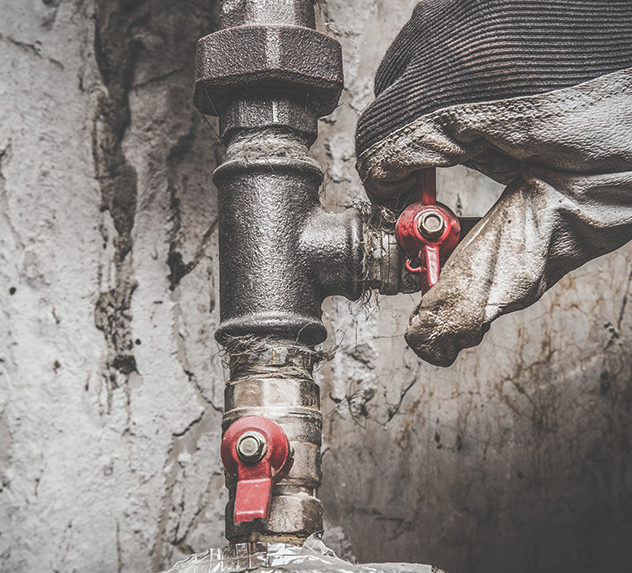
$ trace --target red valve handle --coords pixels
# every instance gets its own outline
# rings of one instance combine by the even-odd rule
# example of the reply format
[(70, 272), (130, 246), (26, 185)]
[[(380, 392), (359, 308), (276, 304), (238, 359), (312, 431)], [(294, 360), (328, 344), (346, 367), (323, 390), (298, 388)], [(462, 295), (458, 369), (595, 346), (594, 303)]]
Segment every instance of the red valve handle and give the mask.
[(267, 519), (269, 515), (273, 484), (286, 477), (291, 468), (293, 461), (289, 440), (280, 425), (268, 418), (261, 416), (250, 416), (239, 419), (230, 426), (223, 437), (221, 447), (221, 458), (228, 473), (237, 477), (237, 488), (235, 498), (234, 523), (247, 522), (256, 519)]
[(460, 223), (455, 214), (446, 206), (436, 201), (436, 169), (430, 168), (419, 171), (417, 177), (417, 201), (406, 208), (400, 216), (396, 224), (396, 238), (401, 252), (406, 259), (405, 264), (408, 271), (423, 274), (422, 283), (422, 292), (425, 293), (438, 281), (442, 262), (452, 253), (460, 238)]

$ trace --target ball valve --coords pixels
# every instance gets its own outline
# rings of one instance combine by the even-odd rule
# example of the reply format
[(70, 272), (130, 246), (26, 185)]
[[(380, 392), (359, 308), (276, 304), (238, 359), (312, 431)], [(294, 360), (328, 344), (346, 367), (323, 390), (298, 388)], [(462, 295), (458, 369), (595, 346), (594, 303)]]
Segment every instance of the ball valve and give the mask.
[(234, 512), (234, 522), (239, 523), (268, 518), (273, 485), (285, 477), (291, 469), (293, 461), (289, 440), (280, 425), (271, 419), (261, 416), (247, 416), (236, 421), (227, 430), (221, 443), (221, 457), (227, 472), (237, 478)]
[(408, 271), (422, 274), (422, 292), (427, 292), (438, 280), (442, 263), (447, 259), (459, 242), (461, 231), (459, 219), (448, 207), (436, 201), (436, 169), (423, 169), (417, 175), (416, 201), (402, 212), (396, 224), (395, 232), (398, 245), (405, 260), (405, 265)]

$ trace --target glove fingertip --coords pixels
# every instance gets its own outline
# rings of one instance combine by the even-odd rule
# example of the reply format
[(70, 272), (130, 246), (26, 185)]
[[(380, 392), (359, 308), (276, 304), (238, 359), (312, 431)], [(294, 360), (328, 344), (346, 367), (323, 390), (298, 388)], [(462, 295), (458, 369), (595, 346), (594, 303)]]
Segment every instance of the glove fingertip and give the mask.
[(405, 339), (412, 350), (423, 360), (435, 366), (448, 367), (454, 364), (462, 350), (479, 345), (490, 327), (489, 322), (484, 321), (476, 314), (468, 313), (466, 309), (440, 303), (441, 299), (431, 304), (430, 308), (424, 308), (424, 300), (411, 319), (405, 335)]
[(460, 349), (455, 347), (451, 339), (443, 337), (436, 337), (431, 328), (424, 326), (418, 315), (412, 317), (408, 328), (405, 334), (405, 339), (409, 347), (423, 360), (434, 366), (447, 367), (451, 366), (456, 361)]

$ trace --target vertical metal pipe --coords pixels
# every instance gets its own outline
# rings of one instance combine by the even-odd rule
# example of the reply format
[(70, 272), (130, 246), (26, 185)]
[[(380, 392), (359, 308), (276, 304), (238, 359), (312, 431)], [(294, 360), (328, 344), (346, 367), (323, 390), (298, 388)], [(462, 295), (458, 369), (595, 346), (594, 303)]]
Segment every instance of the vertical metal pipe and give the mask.
[[(326, 334), (320, 319), (320, 302), (315, 281), (297, 248), (301, 232), (317, 199), (321, 173), (312, 164), (300, 159), (272, 159), (268, 156), (256, 158), (251, 144), (241, 150), (250, 154), (248, 159), (231, 159), (214, 175), (220, 194), (221, 307), (223, 320), (217, 336), (230, 355), (230, 378), (225, 395), (224, 431), (239, 418), (261, 414), (278, 422), (286, 432), (294, 453), (294, 463), (289, 475), (274, 487), (269, 519), (263, 521), (234, 525), (232, 515), (236, 483), (230, 477), (227, 482), (231, 496), (226, 515), (226, 535), (235, 542), (261, 536), (297, 543), (322, 528), (322, 507), (316, 495), (320, 480), (320, 454), (322, 423), (318, 386), (313, 381), (312, 374), (317, 355), (311, 345), (323, 340)], [(229, 144), (229, 156), (235, 155)], [(251, 143), (259, 140), (252, 134)]]
[(227, 475), (230, 498), (226, 514), (226, 536), (234, 542), (265, 538), (300, 544), (309, 535), (322, 529), (322, 506), (316, 496), (320, 480), (320, 453), (322, 430), (319, 390), (311, 375), (318, 356), (313, 347), (324, 340), (327, 332), (321, 322), (321, 303), (326, 294), (315, 271), (319, 261), (303, 248), (303, 236), (320, 208), (318, 194), (323, 172), (307, 153), (317, 134), (317, 119), (334, 110), (343, 84), (340, 44), (314, 30), (313, 0), (225, 0), (222, 7), (220, 31), (199, 40), (196, 61), (195, 103), (202, 112), (219, 116), (222, 138), (227, 146), (226, 161), (213, 176), (219, 192), (220, 274), (221, 325), (215, 335), (230, 356), (230, 379), (225, 391), (224, 431), (240, 417), (258, 415), (274, 419), (283, 427), (295, 455), (291, 473), (274, 487), (269, 519), (233, 524), (235, 480)]
[(322, 506), (316, 495), (320, 480), (322, 422), (319, 389), (312, 377), (318, 355), (313, 346), (327, 338), (321, 319), (321, 303), (325, 297), (341, 294), (355, 301), (367, 286), (388, 293), (419, 290), (416, 279), (405, 275), (392, 232), (375, 211), (350, 209), (341, 214), (325, 213), (318, 199), (323, 176), (320, 166), (308, 154), (317, 136), (318, 118), (334, 111), (343, 85), (341, 48), (338, 42), (314, 30), (313, 0), (224, 0), (222, 7), (220, 31), (200, 39), (196, 56), (195, 104), (204, 113), (219, 116), (221, 137), (226, 145), (226, 159), (213, 176), (219, 192), (220, 294), (221, 323), (215, 335), (230, 357), (230, 377), (225, 394), (224, 431), (243, 417), (262, 416), (276, 421), (284, 430), (293, 451), (294, 463), (288, 475), (274, 486), (268, 518), (234, 524), (233, 513), (236, 490), (235, 478), (226, 475), (230, 498), (226, 514), (226, 535), (232, 542), (265, 539), (297, 544), (322, 528)]
[(291, 25), (315, 28), (314, 0), (228, 0), (223, 2), (220, 20), (220, 27), (225, 28), (243, 25), (261, 24), (268, 25)]

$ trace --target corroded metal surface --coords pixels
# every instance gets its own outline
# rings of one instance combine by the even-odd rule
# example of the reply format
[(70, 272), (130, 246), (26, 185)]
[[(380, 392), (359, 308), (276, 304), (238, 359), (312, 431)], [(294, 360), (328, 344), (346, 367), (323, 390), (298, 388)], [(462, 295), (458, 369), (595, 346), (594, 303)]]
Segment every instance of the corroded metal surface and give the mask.
[(314, 30), (297, 26), (255, 26), (251, 25), (221, 30), (199, 40), (196, 62), (195, 103), (203, 113), (221, 113), (222, 99), (239, 90), (262, 86), (276, 88), (280, 87), (308, 92), (315, 101), (320, 116), (330, 113), (335, 109), (343, 85), (342, 70), (342, 51), (338, 42)]
[[(263, 416), (279, 423), (290, 441), (294, 459), (289, 475), (274, 486), (268, 519), (234, 523), (233, 514), (237, 483), (234, 477), (226, 475), (230, 498), (226, 511), (226, 536), (234, 542), (265, 537), (298, 543), (322, 528), (322, 506), (316, 495), (320, 480), (322, 421), (319, 390), (311, 375), (317, 358), (312, 346), (326, 339), (320, 308), (323, 298), (333, 292), (361, 296), (362, 254), (355, 237), (362, 231), (359, 216), (324, 215), (318, 196), (323, 177), (321, 167), (308, 157), (309, 147), (317, 135), (317, 117), (333, 111), (343, 86), (341, 44), (313, 29), (314, 19), (312, 3), (299, 0), (287, 2), (223, 2), (221, 30), (201, 39), (197, 45), (195, 103), (201, 112), (220, 116), (220, 132), (227, 146), (226, 161), (213, 175), (219, 192), (220, 292), (222, 322), (215, 335), (230, 355), (231, 376), (225, 392), (224, 431), (244, 416)], [(330, 258), (336, 269), (353, 268), (333, 283), (323, 261)], [(329, 241), (330, 233), (340, 238)], [(347, 238), (354, 229), (353, 241)]]
[(303, 26), (309, 28), (315, 28), (314, 0), (225, 0), (221, 5), (220, 26), (226, 28), (255, 23), (262, 24)]
[[(237, 482), (229, 475), (226, 480), (231, 496), (226, 515), (227, 537), (236, 542), (258, 537), (284, 538), (296, 543), (322, 528), (322, 506), (316, 496), (320, 480), (322, 419), (319, 408), (319, 388), (312, 380), (314, 345), (323, 342), (328, 334), (321, 321), (321, 304), (326, 297), (339, 294), (356, 301), (369, 285), (386, 292), (417, 291), (415, 279), (405, 285), (391, 230), (374, 225), (369, 211), (350, 208), (338, 214), (324, 211), (318, 194), (323, 180), (322, 168), (309, 156), (309, 148), (316, 138), (318, 117), (334, 110), (343, 85), (341, 44), (314, 30), (312, 3), (298, 0), (283, 2), (223, 2), (223, 29), (199, 40), (196, 58), (195, 104), (201, 112), (220, 116), (220, 133), (227, 146), (225, 163), (216, 170), (213, 178), (219, 192), (219, 221), (221, 322), (215, 336), (226, 348), (233, 364), (225, 400), (224, 429), (245, 416), (264, 416), (279, 422), (287, 434), (294, 451), (294, 464), (288, 477), (275, 484), (269, 519), (234, 524), (233, 514)], [(311, 361), (300, 368), (282, 361), (303, 354)], [(235, 367), (235, 356), (249, 356), (248, 368)]]

